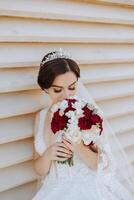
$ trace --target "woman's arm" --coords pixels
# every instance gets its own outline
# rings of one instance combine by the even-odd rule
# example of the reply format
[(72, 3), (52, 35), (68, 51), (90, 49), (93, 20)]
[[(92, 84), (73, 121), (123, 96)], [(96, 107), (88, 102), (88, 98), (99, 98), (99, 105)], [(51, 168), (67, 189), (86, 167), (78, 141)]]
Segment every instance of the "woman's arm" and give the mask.
[[(68, 149), (64, 143), (57, 142), (47, 148), (45, 152), (38, 158), (34, 161), (34, 168), (37, 174), (41, 176), (44, 175), (46, 175), (48, 173), (52, 163), (52, 160), (59, 161), (64, 161), (71, 157), (72, 157), (72, 152)], [(35, 150), (34, 151), (35, 153)]]
[(39, 176), (46, 175), (49, 171), (51, 165), (51, 161), (48, 156), (48, 152), (47, 152), (48, 150), (45, 151), (42, 155), (43, 156), (41, 156), (35, 152), (35, 149), (34, 151), (34, 168), (36, 172)]
[[(78, 155), (86, 164), (89, 168), (93, 169), (97, 169), (98, 157), (98, 152), (96, 147), (93, 147), (92, 148), (90, 149), (82, 143), (84, 142), (79, 143), (81, 144), (76, 144), (74, 145), (69, 142), (71, 141), (66, 140), (68, 139), (63, 138), (64, 145), (65, 143), (71, 150), (72, 151)], [(91, 149), (93, 148), (94, 150), (94, 151)]]
[(84, 145), (83, 144), (83, 143), (78, 144), (80, 145), (75, 146), (74, 151), (86, 164), (88, 167), (94, 170), (98, 169), (97, 168), (98, 157), (98, 153), (93, 151), (88, 147)]

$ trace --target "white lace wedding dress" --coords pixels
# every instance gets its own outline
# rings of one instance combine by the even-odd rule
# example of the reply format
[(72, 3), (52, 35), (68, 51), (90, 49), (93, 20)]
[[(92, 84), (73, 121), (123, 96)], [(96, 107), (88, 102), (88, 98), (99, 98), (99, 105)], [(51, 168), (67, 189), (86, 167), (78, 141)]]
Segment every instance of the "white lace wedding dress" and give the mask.
[[(43, 181), (41, 186), (35, 195), (32, 200), (86, 200), (130, 200), (128, 199), (129, 193), (128, 195), (124, 188), (120, 188), (114, 179), (114, 186), (119, 188), (119, 195), (116, 199), (115, 196), (112, 196), (112, 192), (106, 191), (108, 199), (100, 195), (97, 184), (96, 180), (97, 176), (97, 170), (90, 169), (81, 159), (74, 154), (74, 165), (70, 167), (68, 164), (60, 164), (54, 161), (52, 163), (49, 173), (48, 173)], [(40, 112), (40, 119), (38, 123), (38, 130), (36, 134), (34, 142), (36, 150), (40, 155), (43, 153), (46, 148), (46, 145), (44, 141), (43, 132), (43, 122), (45, 118), (46, 113), (48, 109), (42, 109)], [(54, 140), (57, 140), (56, 136)]]

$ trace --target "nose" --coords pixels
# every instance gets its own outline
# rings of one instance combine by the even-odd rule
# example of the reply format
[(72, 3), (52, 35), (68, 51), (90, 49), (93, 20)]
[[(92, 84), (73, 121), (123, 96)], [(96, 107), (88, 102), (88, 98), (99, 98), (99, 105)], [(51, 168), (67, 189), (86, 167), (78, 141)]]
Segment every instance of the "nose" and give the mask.
[(65, 91), (64, 89), (63, 96), (62, 95), (63, 99), (69, 98), (69, 94), (70, 96), (69, 91), (67, 88)]

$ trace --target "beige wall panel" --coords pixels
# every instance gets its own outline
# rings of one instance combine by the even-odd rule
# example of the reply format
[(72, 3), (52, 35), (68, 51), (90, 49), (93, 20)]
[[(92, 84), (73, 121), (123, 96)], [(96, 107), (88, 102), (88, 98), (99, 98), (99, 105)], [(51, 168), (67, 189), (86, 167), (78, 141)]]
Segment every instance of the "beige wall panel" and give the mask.
[[(35, 117), (37, 111), (48, 105), (50, 98), (37, 86), (37, 76), (39, 68), (39, 64), (44, 54), (48, 52), (62, 47), (70, 51), (74, 59), (79, 63), (81, 70), (81, 77), (85, 85), (105, 114), (123, 146), (129, 160), (134, 168), (134, 76), (134, 1), (125, 0), (127, 1), (119, 0), (98, 0), (94, 1), (90, 0), (80, 1), (54, 0), (36, 1), (30, 0), (5, 0), (0, 2), (0, 112), (0, 199), (4, 200), (8, 200), (12, 199), (17, 200), (30, 200), (34, 194), (35, 190), (37, 175), (33, 169), (32, 150)], [(130, 176), (134, 179), (134, 173)], [(119, 150), (115, 148), (117, 154)]]

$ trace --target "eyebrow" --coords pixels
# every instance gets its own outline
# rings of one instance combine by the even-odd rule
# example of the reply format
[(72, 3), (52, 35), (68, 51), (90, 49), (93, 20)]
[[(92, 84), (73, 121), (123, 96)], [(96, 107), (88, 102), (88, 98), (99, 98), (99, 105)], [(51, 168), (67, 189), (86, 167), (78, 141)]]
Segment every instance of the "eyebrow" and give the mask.
[[(52, 87), (64, 88), (62, 86), (52, 85)], [(77, 82), (77, 79), (76, 81), (69, 85), (69, 87), (73, 85), (73, 84)]]

